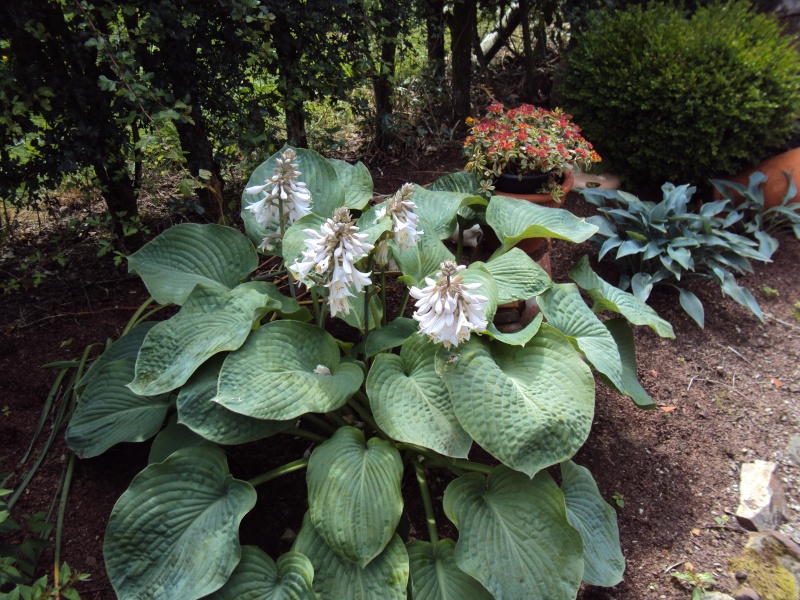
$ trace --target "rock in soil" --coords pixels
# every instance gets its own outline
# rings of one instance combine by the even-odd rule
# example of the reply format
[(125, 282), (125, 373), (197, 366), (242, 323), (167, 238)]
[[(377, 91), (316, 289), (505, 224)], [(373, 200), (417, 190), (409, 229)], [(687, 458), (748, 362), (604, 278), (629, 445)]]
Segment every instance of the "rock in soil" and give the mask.
[(747, 585), (759, 594), (761, 600), (797, 600), (800, 595), (800, 548), (784, 535), (774, 531), (751, 533), (741, 556), (730, 560), (732, 569), (748, 571)]
[(755, 462), (743, 464), (741, 469), (740, 490), (740, 502), (735, 515), (742, 527), (751, 531), (762, 531), (774, 529), (784, 520), (785, 501), (781, 484), (777, 474), (777, 463), (767, 461), (757, 460)]
[(796, 466), (800, 467), (800, 435), (796, 434), (792, 435), (788, 442), (786, 447), (785, 454), (786, 458), (792, 462)]
[(762, 600), (759, 594), (750, 588), (742, 588), (742, 589), (734, 593), (733, 600)]
[(701, 596), (700, 600), (734, 600), (734, 598), (727, 594), (719, 592), (707, 592)]

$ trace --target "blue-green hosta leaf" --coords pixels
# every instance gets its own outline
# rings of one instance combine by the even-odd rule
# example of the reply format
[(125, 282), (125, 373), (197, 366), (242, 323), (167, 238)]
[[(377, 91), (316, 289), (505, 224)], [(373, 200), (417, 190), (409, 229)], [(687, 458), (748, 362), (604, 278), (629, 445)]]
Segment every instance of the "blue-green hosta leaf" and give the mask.
[(363, 242), (374, 245), (384, 232), (393, 230), (393, 218), (385, 215), (379, 219), (376, 212), (386, 204), (384, 203), (373, 205), (363, 212), (356, 223), (360, 233), (367, 235)]
[(498, 291), (498, 303), (502, 305), (518, 300), (524, 300), (537, 296), (550, 287), (552, 281), (545, 271), (523, 251), (517, 248), (513, 248), (506, 253), (487, 262), (486, 267), (495, 280)]
[(462, 426), (476, 442), (503, 463), (532, 477), (541, 469), (571, 457), (587, 438), (593, 417), (594, 401), (594, 383), (589, 369), (564, 336), (543, 324), (536, 336), (523, 348), (495, 343), (491, 345), (476, 337), (451, 353), (441, 349), (437, 356), (437, 371), (443, 376), (450, 392), (457, 418)]
[(363, 568), (338, 556), (326, 543), (313, 526), (307, 513), (292, 550), (301, 553), (309, 558), (314, 568), (314, 577), (313, 586), (319, 600), (406, 600), (406, 591), (409, 574), (408, 554), (399, 536), (395, 534), (381, 553)]
[[(218, 394), (215, 401), (235, 412), (259, 419), (290, 420), (308, 412), (328, 412), (339, 408), (359, 389), (364, 377), (361, 367), (353, 362), (342, 362), (337, 344), (332, 336), (318, 327), (293, 321), (277, 321), (266, 324), (252, 333), (240, 349), (228, 355), (220, 372)], [(331, 374), (324, 374), (326, 368)]]
[(407, 545), (410, 567), (412, 598), (416, 600), (494, 600), (493, 596), (475, 579), (461, 570), (455, 563), (455, 543), (449, 539), (441, 539), (435, 545), (416, 539)]
[(370, 331), (365, 350), (366, 357), (371, 357), (381, 352), (394, 348), (403, 344), (410, 336), (418, 331), (420, 325), (413, 319), (403, 317), (399, 317), (378, 330)]
[(138, 355), (139, 350), (146, 335), (157, 322), (143, 322), (115, 341), (93, 362), (76, 387), (79, 393), (82, 393), (86, 386), (106, 364), (120, 359), (131, 358), (135, 360)]
[(325, 218), (315, 214), (309, 214), (299, 220), (287, 229), (284, 235), (281, 249), (284, 260), (287, 267), (291, 267), (296, 262), (302, 262), (302, 253), (308, 248), (304, 241), (309, 238), (305, 231), (307, 229), (320, 230), (321, 225), (325, 222)]
[(480, 284), (480, 288), (470, 291), (470, 294), (484, 296), (487, 300), (484, 305), (483, 309), (488, 322), (491, 322), (497, 310), (498, 304), (498, 289), (494, 278), (486, 266), (484, 262), (475, 262), (458, 274), (462, 277), (464, 284)]
[(335, 170), (345, 194), (345, 201), (343, 205), (351, 209), (363, 210), (374, 194), (373, 181), (369, 171), (363, 163), (359, 162), (354, 165), (338, 159), (327, 159)]
[(623, 291), (609, 284), (595, 273), (591, 268), (587, 257), (583, 256), (569, 272), (569, 277), (590, 294), (594, 301), (593, 311), (598, 313), (604, 310), (610, 310), (622, 315), (635, 325), (648, 325), (660, 336), (674, 339), (675, 335), (672, 326), (666, 321), (659, 317), (653, 309), (632, 294)]
[(241, 550), (241, 559), (228, 580), (223, 587), (203, 600), (316, 600), (313, 585), (314, 570), (308, 558), (301, 554), (294, 552), (287, 553), (278, 558), (277, 565), (266, 553), (254, 546), (243, 546)]
[(128, 258), (130, 272), (139, 274), (153, 298), (161, 304), (183, 304), (196, 285), (201, 283), (224, 290), (232, 289), (258, 266), (258, 256), (253, 246), (247, 238), (233, 228), (211, 224), (186, 224), (177, 225), (165, 231)]
[(425, 221), (428, 228), (432, 227), (439, 239), (449, 238), (455, 229), (457, 215), (461, 207), (476, 204), (483, 204), (487, 202), (476, 195), (460, 192), (429, 190), (416, 185), (414, 187), (415, 193), (411, 199), (417, 206), (415, 213), (420, 216), (420, 219)]
[(241, 551), (238, 539), (239, 522), (256, 503), (256, 493), (250, 484), (234, 479), (229, 473), (224, 453), (214, 447), (193, 447), (177, 451), (163, 462), (148, 466), (138, 475), (117, 502), (111, 514), (104, 542), (104, 557), (109, 578), (119, 598), (146, 598), (154, 600), (193, 600), (215, 591), (225, 583), (239, 561)]
[(421, 236), (417, 245), (400, 253), (394, 241), (390, 243), (393, 255), (403, 275), (399, 279), (410, 286), (425, 287), (425, 277), (433, 278), (440, 269), (441, 263), (447, 260), (454, 260), (454, 256), (439, 239), (435, 233), (434, 226), (421, 218), (420, 226), (425, 233)]
[(572, 526), (579, 531), (583, 545), (584, 571), (582, 580), (591, 585), (607, 587), (612, 587), (622, 581), (625, 564), (625, 560), (621, 552), (616, 512), (609, 504), (604, 501), (589, 470), (569, 461), (560, 464), (562, 476), (562, 491), (566, 500), (567, 519)]
[(573, 284), (555, 284), (538, 298), (539, 305), (549, 324), (560, 331), (583, 352), (594, 368), (607, 377), (619, 389), (623, 389), (622, 376), (622, 369), (619, 352), (613, 338), (602, 323), (582, 299), (577, 287)]
[(229, 291), (198, 283), (178, 313), (170, 319), (159, 323), (149, 331), (142, 345), (136, 363), (136, 376), (129, 386), (136, 394), (151, 395), (168, 392), (183, 385), (198, 367), (214, 354), (239, 348), (246, 341), (255, 320), (266, 312), (267, 297), (253, 286), (243, 285)]
[(66, 439), (68, 445), (81, 459), (97, 456), (118, 443), (144, 441), (157, 433), (164, 421), (169, 404), (168, 394), (143, 397), (134, 393), (126, 386), (134, 376), (135, 358), (125, 358), (108, 363), (99, 370), (84, 391), (67, 428)]
[(178, 423), (175, 414), (169, 420), (168, 425), (160, 431), (153, 441), (148, 458), (148, 464), (152, 464), (162, 462), (177, 450), (194, 446), (208, 445), (210, 442), (192, 431), (187, 427)]
[(491, 322), (487, 329), (487, 334), (496, 340), (505, 344), (517, 346), (525, 346), (538, 332), (543, 320), (543, 316), (540, 312), (530, 323), (521, 330), (513, 333), (503, 333)]
[(459, 539), (455, 551), (456, 565), (479, 581), (497, 598), (508, 600), (571, 600), (576, 597), (584, 569), (583, 552), (580, 534), (568, 523), (563, 493), (546, 472), (540, 472), (532, 480), (523, 474), (501, 466), (494, 469), (488, 477), (473, 473), (455, 480), (446, 489), (443, 502), (445, 513), (459, 529)]
[[(364, 316), (364, 303), (365, 291), (355, 292), (354, 286), (349, 286), (348, 289), (353, 296), (349, 298), (350, 310), (347, 314), (343, 314), (339, 317), (352, 327), (363, 330), (365, 321)], [(370, 297), (368, 309), (370, 329), (377, 329), (382, 319), (383, 311), (383, 307), (376, 296)]]
[(367, 378), (366, 388), (373, 414), (379, 426), (394, 439), (428, 448), (448, 456), (466, 458), (470, 449), (472, 440), (459, 423), (456, 417), (447, 387), (441, 377), (436, 373), (435, 360), (439, 346), (421, 335), (412, 335), (403, 345), (399, 356), (394, 354), (379, 354), (374, 361)]
[(653, 409), (656, 405), (642, 386), (638, 379), (634, 340), (633, 334), (625, 318), (616, 318), (603, 322), (613, 337), (619, 349), (623, 372), (622, 378), (624, 388), (616, 390), (621, 394), (629, 396), (640, 409)]
[(282, 294), (276, 285), (270, 282), (255, 281), (243, 284), (239, 287), (246, 288), (252, 288), (265, 295), (274, 302), (267, 303), (268, 308), (284, 318), (306, 322), (311, 320), (311, 316), (309, 310), (300, 304), (294, 298), (288, 297)]
[(480, 192), (480, 187), (479, 183), (473, 174), (469, 171), (459, 171), (447, 174), (437, 179), (428, 186), (428, 189), (432, 191), (458, 192), (477, 196)]
[(503, 196), (495, 196), (490, 200), (486, 215), (487, 223), (493, 228), (502, 244), (501, 248), (496, 254), (504, 253), (521, 240), (538, 237), (547, 237), (566, 240), (578, 243), (585, 241), (597, 232), (597, 226), (587, 223), (585, 219), (576, 217), (566, 210), (542, 207), (527, 201)]
[(683, 288), (678, 288), (679, 292), (679, 301), (681, 306), (688, 315), (702, 328), (704, 328), (704, 309), (702, 304), (698, 297), (692, 292)]
[(219, 375), (225, 356), (216, 356), (201, 366), (181, 389), (177, 399), (178, 422), (186, 426), (197, 434), (212, 442), (225, 445), (241, 444), (269, 437), (291, 426), (291, 421), (281, 421), (257, 419), (234, 412), (213, 401), (217, 394)]
[(342, 427), (328, 440), (324, 442), (313, 451), (309, 460), (307, 472), (309, 515), (315, 530), (338, 556), (363, 568), (382, 552), (393, 536), (402, 512), (403, 502), (400, 488), (403, 472), (402, 460), (394, 445), (377, 437), (365, 441), (364, 432), (352, 427)]

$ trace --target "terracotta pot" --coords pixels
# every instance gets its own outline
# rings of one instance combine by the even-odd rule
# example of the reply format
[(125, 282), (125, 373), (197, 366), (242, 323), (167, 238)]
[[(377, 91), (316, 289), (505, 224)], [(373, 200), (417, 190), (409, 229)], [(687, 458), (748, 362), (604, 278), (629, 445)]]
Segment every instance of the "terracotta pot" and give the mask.
[[(718, 179), (732, 181), (747, 186), (751, 174), (756, 171), (764, 173), (768, 179), (761, 185), (765, 201), (765, 209), (780, 205), (784, 196), (788, 189), (788, 183), (785, 173), (789, 174), (797, 188), (800, 189), (800, 148), (796, 148), (766, 160), (755, 167), (746, 170), (734, 176), (722, 176)], [(797, 194), (789, 203), (793, 204), (800, 203), (800, 194)], [(742, 201), (739, 195), (734, 192), (733, 199), (736, 204)], [(715, 189), (713, 196), (715, 200), (721, 199), (721, 195)]]

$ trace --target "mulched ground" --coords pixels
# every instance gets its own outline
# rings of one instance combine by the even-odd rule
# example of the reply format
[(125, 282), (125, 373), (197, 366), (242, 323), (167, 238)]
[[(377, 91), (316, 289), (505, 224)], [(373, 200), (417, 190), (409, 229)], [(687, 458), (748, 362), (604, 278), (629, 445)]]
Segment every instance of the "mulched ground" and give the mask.
[[(690, 560), (698, 572), (714, 571), (721, 591), (733, 589), (727, 559), (739, 553), (747, 537), (728, 516), (736, 508), (740, 464), (757, 459), (780, 461), (791, 518), (797, 523), (800, 498), (797, 483), (800, 472), (783, 458), (784, 445), (800, 424), (800, 323), (792, 312), (800, 297), (800, 241), (785, 236), (772, 264), (756, 265), (756, 273), (741, 280), (770, 316), (765, 324), (709, 284), (693, 288), (706, 305), (706, 330), (699, 329), (680, 309), (675, 294), (654, 292), (651, 305), (676, 328), (677, 340), (661, 340), (646, 327), (635, 331), (640, 380), (662, 410), (643, 411), (598, 383), (595, 422), (590, 438), (575, 460), (591, 469), (606, 500), (625, 504), (617, 509), (623, 550), (628, 564), (624, 583), (611, 590), (583, 590), (580, 597), (631, 600), (651, 598), (687, 598), (690, 594), (665, 572)], [(68, 262), (37, 287), (1, 297), (0, 330), (0, 472), (13, 471), (28, 444), (56, 372), (41, 367), (51, 361), (75, 358), (86, 345), (118, 336), (137, 307), (148, 297), (142, 284), (108, 259), (96, 259), (91, 243), (62, 246)], [(79, 588), (83, 599), (114, 599), (103, 568), (102, 543), (105, 525), (115, 501), (146, 462), (149, 444), (122, 444), (99, 457), (77, 463), (66, 519), (62, 556), (74, 568), (90, 573), (93, 579)], [(259, 544), (275, 557), (291, 545), (285, 529), (298, 530), (303, 509), (295, 500), (305, 494), (303, 472), (281, 478), (280, 485), (258, 490), (261, 510), (244, 519), (242, 542)], [(378, 193), (391, 193), (404, 181), (426, 183), (463, 165), (457, 149), (424, 153), (415, 162), (394, 159), (370, 164)], [(297, 457), (309, 442), (282, 438), (278, 448), (268, 440), (230, 449), (231, 469), (244, 479)], [(48, 509), (66, 460), (66, 448), (60, 439), (19, 504), (20, 514)], [(588, 247), (555, 243), (551, 257), (556, 281), (565, 281), (568, 269)], [(21, 258), (31, 250), (14, 244), (3, 249), (2, 269), (7, 270), (9, 250)], [(575, 195), (569, 197), (566, 207), (582, 215), (592, 210)], [(618, 277), (613, 266), (591, 264), (612, 283)], [(441, 495), (446, 481), (433, 485), (433, 495)], [(411, 507), (412, 531), (420, 507)], [(767, 298), (764, 285), (779, 292)]]

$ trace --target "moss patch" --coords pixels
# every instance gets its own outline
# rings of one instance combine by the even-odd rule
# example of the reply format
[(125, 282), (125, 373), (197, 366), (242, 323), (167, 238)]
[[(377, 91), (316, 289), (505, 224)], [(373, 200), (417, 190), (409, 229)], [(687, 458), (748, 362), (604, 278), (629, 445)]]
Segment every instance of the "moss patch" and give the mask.
[(747, 585), (759, 593), (762, 600), (798, 600), (798, 588), (793, 574), (779, 563), (780, 549), (771, 544), (766, 544), (762, 553), (746, 547), (741, 556), (730, 560), (731, 570), (742, 570), (748, 572)]

